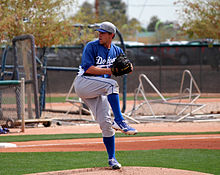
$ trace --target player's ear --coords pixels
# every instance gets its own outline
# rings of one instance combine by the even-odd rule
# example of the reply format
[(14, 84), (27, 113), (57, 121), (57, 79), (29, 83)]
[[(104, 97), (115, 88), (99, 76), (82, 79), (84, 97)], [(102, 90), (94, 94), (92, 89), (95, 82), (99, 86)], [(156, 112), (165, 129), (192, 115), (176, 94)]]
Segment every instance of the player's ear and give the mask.
[(112, 33), (112, 39), (114, 39), (115, 35), (116, 34)]

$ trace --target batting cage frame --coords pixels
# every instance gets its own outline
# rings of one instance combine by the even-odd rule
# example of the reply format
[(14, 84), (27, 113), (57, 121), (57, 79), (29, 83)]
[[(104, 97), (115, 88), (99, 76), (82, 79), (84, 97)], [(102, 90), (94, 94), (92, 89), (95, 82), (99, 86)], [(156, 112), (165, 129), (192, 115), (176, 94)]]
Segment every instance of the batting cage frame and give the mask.
[[(25, 72), (25, 83), (31, 84), (33, 89), (35, 108), (35, 113), (36, 117), (34, 118), (40, 118), (40, 112), (38, 94), (38, 86), (37, 71), (36, 58), (35, 60), (36, 55), (35, 50), (35, 45), (34, 36), (32, 35), (23, 35), (13, 38), (12, 43), (13, 43), (14, 59), (14, 66), (13, 79), (18, 80), (20, 79), (20, 76), (18, 68), (18, 59), (16, 43), (19, 41), (30, 40), (31, 51), (31, 55), (32, 71), (32, 79), (30, 76), (31, 72), (27, 69), (27, 64), (30, 64), (27, 62), (29, 58), (25, 57), (27, 56), (25, 52), (29, 52), (25, 46), (22, 46), (22, 54), (24, 58), (23, 59), (23, 65)], [(29, 94), (27, 94), (27, 98), (30, 98)], [(31, 101), (31, 99), (28, 99), (28, 101)], [(31, 115), (30, 118), (32, 118)]]
[[(25, 85), (27, 93), (28, 113), (28, 117), (29, 119), (36, 118), (40, 118), (40, 111), (38, 95), (38, 87), (37, 68), (35, 46), (34, 36), (29, 34), (25, 35), (23, 35), (12, 38), (13, 59), (13, 64), (11, 65), (6, 65), (7, 55), (7, 51), (8, 53), (9, 46), (6, 46), (5, 50), (4, 50), (1, 68), (1, 80), (21, 80), (21, 78), (25, 78)], [(25, 44), (22, 44), (18, 42), (25, 42)], [(32, 104), (34, 101), (34, 107)]]

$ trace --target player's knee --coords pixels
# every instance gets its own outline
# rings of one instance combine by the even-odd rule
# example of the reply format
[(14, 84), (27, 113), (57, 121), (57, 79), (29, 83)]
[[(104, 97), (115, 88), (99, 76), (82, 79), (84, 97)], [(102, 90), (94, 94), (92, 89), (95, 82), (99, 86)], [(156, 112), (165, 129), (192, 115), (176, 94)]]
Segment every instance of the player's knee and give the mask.
[(112, 81), (111, 84), (108, 89), (108, 94), (117, 93), (119, 93), (119, 86), (117, 82), (118, 81)]
[(114, 135), (115, 133), (114, 129), (112, 127), (112, 123), (110, 122), (100, 122), (102, 123), (98, 123), (100, 124), (100, 129), (101, 127), (103, 137), (110, 137)]

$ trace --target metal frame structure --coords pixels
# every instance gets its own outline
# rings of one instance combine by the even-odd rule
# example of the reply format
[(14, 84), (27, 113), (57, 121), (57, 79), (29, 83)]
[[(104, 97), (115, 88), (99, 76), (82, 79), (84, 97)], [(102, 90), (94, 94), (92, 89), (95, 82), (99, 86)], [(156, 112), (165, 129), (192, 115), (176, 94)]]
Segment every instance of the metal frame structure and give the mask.
[[(19, 66), (18, 61), (17, 51), (16, 44), (17, 41), (30, 40), (31, 44), (31, 55), (32, 69), (32, 73), (33, 79), (31, 80), (26, 80), (25, 84), (26, 83), (30, 83), (33, 84), (34, 98), (35, 109), (35, 113), (36, 117), (34, 118), (40, 118), (40, 111), (38, 95), (38, 87), (37, 70), (37, 65), (35, 57), (36, 57), (35, 48), (35, 43), (34, 36), (29, 34), (25, 35), (23, 35), (15, 37), (14, 37), (12, 41), (14, 54), (14, 66), (13, 79), (15, 80), (19, 80), (20, 78), (18, 67)], [(25, 48), (22, 48), (22, 52), (25, 52)], [(25, 66), (24, 67), (25, 69)], [(29, 96), (28, 97), (29, 99)]]
[[(29, 34), (25, 35), (15, 36), (12, 40), (13, 55), (14, 55), (13, 65), (6, 65), (6, 61), (7, 55), (9, 48), (9, 46), (6, 46), (4, 50), (3, 55), (1, 67), (1, 71), (0, 80), (4, 80), (6, 74), (11, 76), (11, 80), (20, 80), (22, 76), (26, 76), (25, 81), (25, 83), (30, 85), (32, 87), (28, 88), (28, 91), (26, 92), (31, 93), (32, 89), (33, 89), (34, 102), (35, 110), (34, 108), (35, 114), (35, 118), (40, 118), (40, 109), (38, 95), (38, 86), (36, 58), (35, 47), (35, 43), (34, 36)], [(16, 42), (22, 41), (26, 40), (29, 40), (30, 42), (30, 50), (32, 51), (27, 50), (27, 46), (22, 46), (21, 51), (23, 55), (23, 60), (25, 65), (19, 65), (19, 63), (18, 58), (19, 60)], [(26, 61), (30, 59), (32, 70), (32, 71), (29, 70), (27, 64), (30, 64)], [(27, 96), (29, 102), (29, 106), (31, 106), (32, 101), (30, 95)], [(21, 67), (25, 70), (25, 74), (18, 71)], [(26, 53), (31, 53), (30, 58), (27, 57)], [(32, 118), (32, 112), (29, 112), (29, 117)], [(8, 72), (7, 73), (6, 69), (10, 69), (13, 71)], [(31, 78), (30, 74), (31, 75), (33, 76)]]
[[(201, 93), (199, 88), (190, 71), (188, 70), (184, 70), (182, 77), (179, 94), (177, 97), (165, 98), (159, 91), (145, 74), (140, 74), (139, 77), (139, 85), (137, 89), (135, 90), (134, 103), (132, 110), (128, 112), (127, 113), (128, 116), (134, 116), (136, 115), (136, 111), (141, 107), (146, 104), (151, 113), (153, 117), (157, 117), (151, 106), (151, 103), (158, 103), (163, 104), (174, 105), (176, 106), (175, 113), (179, 118), (176, 121), (178, 122), (184, 119), (193, 114), (204, 107), (205, 107), (205, 104), (201, 104), (195, 103), (198, 98), (200, 97)], [(142, 79), (146, 80), (147, 82), (156, 93), (159, 97), (159, 99), (153, 100), (149, 100), (146, 96), (144, 88)], [(188, 74), (190, 78), (190, 84), (189, 88), (183, 89), (183, 87), (185, 79), (186, 74)], [(140, 94), (141, 94), (144, 100), (143, 102), (138, 105), (136, 105), (139, 93)], [(179, 106), (184, 106), (184, 107), (180, 112), (176, 113), (178, 107), (181, 107)], [(189, 102), (190, 103), (185, 103), (181, 100), (188, 98)], [(193, 93), (192, 90), (193, 86), (194, 86), (197, 92), (198, 93)], [(188, 109), (191, 111), (185, 114), (183, 113)], [(172, 100), (180, 100), (177, 102), (169, 102)], [(185, 93), (188, 93), (188, 96), (184, 96)], [(192, 110), (192, 107), (196, 107), (196, 109)]]

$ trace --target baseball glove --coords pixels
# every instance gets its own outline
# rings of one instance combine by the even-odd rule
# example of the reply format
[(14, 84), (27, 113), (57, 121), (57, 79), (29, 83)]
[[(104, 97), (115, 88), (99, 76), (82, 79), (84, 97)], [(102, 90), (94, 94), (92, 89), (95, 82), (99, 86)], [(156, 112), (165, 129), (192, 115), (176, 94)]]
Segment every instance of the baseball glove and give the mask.
[(121, 54), (115, 59), (115, 62), (114, 60), (113, 65), (111, 69), (113, 75), (115, 76), (119, 76), (130, 73), (131, 71), (132, 73), (132, 63), (127, 59), (125, 55)]

